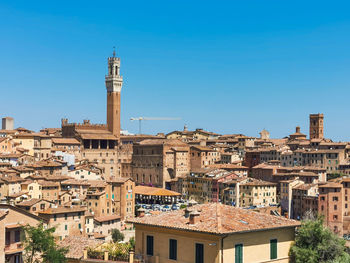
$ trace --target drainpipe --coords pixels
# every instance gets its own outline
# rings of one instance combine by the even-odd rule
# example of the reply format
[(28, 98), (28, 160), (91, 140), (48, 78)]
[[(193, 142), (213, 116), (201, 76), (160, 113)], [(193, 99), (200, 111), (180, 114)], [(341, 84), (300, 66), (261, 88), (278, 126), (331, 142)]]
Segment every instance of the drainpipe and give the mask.
[(221, 263), (224, 263), (224, 259), (223, 250), (224, 252), (223, 247), (224, 243), (224, 239), (228, 237), (228, 235), (226, 235), (222, 237), (221, 240)]

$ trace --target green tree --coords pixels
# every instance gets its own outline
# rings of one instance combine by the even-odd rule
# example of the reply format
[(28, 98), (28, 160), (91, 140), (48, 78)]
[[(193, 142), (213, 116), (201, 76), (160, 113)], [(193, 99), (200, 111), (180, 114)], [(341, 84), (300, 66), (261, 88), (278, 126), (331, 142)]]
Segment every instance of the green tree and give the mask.
[(303, 221), (301, 227), (297, 231), (296, 238), (289, 252), (291, 263), (341, 263), (350, 262), (350, 255), (346, 252), (345, 241), (332, 232), (331, 230), (323, 225), (323, 217), (319, 217), (313, 220), (307, 219)]
[(112, 232), (112, 236), (113, 242), (117, 242), (125, 240), (124, 239), (124, 234), (122, 233), (117, 229), (113, 229)]
[(135, 237), (131, 237), (129, 240), (129, 244), (131, 250), (132, 248), (134, 251), (135, 247)]
[(35, 263), (39, 262), (48, 263), (62, 263), (66, 262), (65, 256), (69, 249), (66, 248), (59, 248), (55, 242), (53, 234), (55, 232), (55, 228), (49, 228), (45, 229), (43, 223), (41, 223), (35, 227), (28, 225), (23, 227), (24, 233), (24, 241), (23, 239), (24, 247), (24, 262), (29, 263)]

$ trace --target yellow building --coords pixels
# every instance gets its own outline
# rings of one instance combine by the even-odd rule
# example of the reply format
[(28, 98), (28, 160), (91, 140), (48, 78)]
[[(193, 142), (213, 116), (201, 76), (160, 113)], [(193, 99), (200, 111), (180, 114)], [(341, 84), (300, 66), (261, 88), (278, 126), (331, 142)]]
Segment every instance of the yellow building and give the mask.
[(29, 133), (21, 133), (13, 136), (13, 141), (19, 145), (18, 147), (24, 148), (24, 149), (28, 150), (28, 154), (31, 156), (34, 156), (34, 140), (35, 134)]
[(277, 190), (276, 183), (269, 182), (255, 179), (249, 177), (245, 182), (241, 182), (239, 186), (239, 190), (240, 198), (239, 202), (241, 207), (258, 206), (262, 206), (277, 205)]
[(179, 210), (155, 215), (136, 218), (132, 221), (136, 229), (136, 237), (135, 258), (141, 260), (152, 263), (180, 262), (185, 263), (224, 263), (233, 262), (237, 263), (264, 262), (270, 262), (287, 263), (289, 259), (288, 254), (290, 246), (295, 238), (295, 229), (301, 223), (283, 217), (279, 217), (215, 203), (194, 206), (184, 210)]

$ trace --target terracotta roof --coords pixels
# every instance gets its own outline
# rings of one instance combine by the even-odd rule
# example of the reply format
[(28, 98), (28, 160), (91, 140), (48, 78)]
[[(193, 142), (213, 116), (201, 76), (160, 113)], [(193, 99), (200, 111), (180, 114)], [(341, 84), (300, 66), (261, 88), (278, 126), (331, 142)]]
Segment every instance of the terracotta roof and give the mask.
[(300, 185), (295, 185), (297, 186), (293, 187), (293, 191), (294, 189), (299, 190), (305, 190), (303, 191), (311, 189), (313, 187), (318, 186), (315, 184), (298, 184)]
[(147, 139), (140, 142), (138, 143), (141, 145), (162, 145), (179, 146), (187, 146), (187, 144), (179, 140), (175, 139)]
[(96, 217), (93, 219), (99, 222), (104, 222), (114, 220), (120, 219), (121, 217), (115, 214), (114, 215), (110, 215), (104, 216)]
[(29, 207), (36, 204), (37, 203), (41, 201), (43, 201), (48, 202), (53, 204), (55, 202), (53, 202), (43, 199), (32, 198), (32, 199), (24, 201), (21, 202), (16, 205), (19, 206), (25, 206)]
[(325, 184), (319, 184), (319, 188), (341, 188), (342, 186), (342, 184), (333, 182), (328, 182)]
[(0, 158), (20, 158), (22, 155), (23, 154), (0, 154)]
[(112, 133), (80, 133), (80, 137), (83, 139), (90, 140), (117, 140), (117, 136), (116, 138)]
[(207, 166), (210, 167), (221, 169), (225, 169), (240, 170), (246, 170), (250, 169), (248, 167), (234, 164), (214, 164)]
[(99, 188), (106, 187), (107, 185), (107, 183), (105, 181), (101, 180), (89, 180), (90, 186), (92, 188)]
[(61, 207), (54, 208), (50, 208), (44, 211), (41, 211), (38, 213), (43, 214), (55, 214), (66, 213), (81, 212), (86, 211), (86, 207), (67, 207), (59, 206)]
[(206, 146), (194, 145), (192, 146), (191, 147), (191, 148), (196, 149), (200, 151), (209, 152), (215, 152), (215, 150), (211, 148)]
[(77, 139), (73, 138), (52, 138), (52, 142), (55, 144), (72, 144), (79, 145), (81, 144)]
[(88, 180), (83, 180), (71, 179), (67, 179), (69, 180), (65, 180), (60, 183), (63, 185), (86, 185), (90, 186), (90, 184)]
[(185, 211), (181, 210), (166, 212), (156, 215), (146, 216), (129, 221), (136, 224), (164, 227), (167, 228), (191, 231), (211, 233), (220, 235), (225, 234), (273, 229), (299, 226), (300, 222), (282, 217), (278, 216), (274, 216), (266, 214), (216, 203), (196, 205), (191, 207), (192, 211), (196, 211), (200, 213), (195, 224), (189, 224), (189, 218), (184, 217)]
[(42, 161), (39, 161), (34, 163), (34, 164), (28, 166), (31, 167), (35, 168), (46, 167), (62, 167), (62, 164), (58, 162), (46, 160)]
[(42, 186), (49, 187), (58, 187), (59, 185), (59, 183), (58, 182), (43, 180), (39, 180), (38, 183), (39, 184)]
[(41, 199), (33, 198), (32, 199), (21, 202), (16, 205), (19, 206), (29, 206), (29, 207), (39, 202), (40, 200), (41, 202)]
[(9, 195), (7, 196), (10, 198), (15, 198), (28, 194), (28, 192), (21, 191), (21, 192)]
[(270, 182), (256, 179), (252, 178), (248, 178), (246, 182), (242, 182), (241, 185), (254, 186), (275, 186), (278, 184)]
[(71, 259), (81, 259), (83, 256), (83, 250), (89, 247), (95, 248), (95, 247), (100, 245), (105, 241), (93, 239), (81, 236), (68, 236), (63, 240), (59, 242), (59, 246), (62, 247), (68, 247), (69, 250), (67, 254), (66, 253), (66, 258)]
[(26, 181), (26, 180), (18, 176), (4, 176), (0, 178), (3, 181), (9, 183), (20, 183)]
[(135, 189), (135, 194), (143, 195), (156, 196), (180, 196), (181, 194), (177, 192), (168, 190), (166, 189), (153, 187), (145, 186), (136, 186)]
[(107, 236), (97, 232), (94, 232), (94, 236), (93, 234), (94, 238), (99, 239), (103, 239)]
[(129, 177), (112, 177), (110, 178), (105, 182), (110, 183), (123, 183), (129, 180), (132, 180), (133, 182), (133, 179)]

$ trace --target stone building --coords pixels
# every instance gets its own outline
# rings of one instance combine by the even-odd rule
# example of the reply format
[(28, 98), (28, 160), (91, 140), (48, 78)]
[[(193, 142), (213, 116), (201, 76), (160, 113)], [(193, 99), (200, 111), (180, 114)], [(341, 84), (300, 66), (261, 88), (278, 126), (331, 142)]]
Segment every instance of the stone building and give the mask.
[(239, 184), (239, 206), (242, 207), (258, 206), (262, 206), (277, 205), (277, 194), (276, 183), (259, 180), (253, 178), (249, 178)]
[(70, 207), (60, 206), (58, 207), (52, 207), (38, 213), (40, 217), (44, 218), (48, 223), (49, 227), (56, 227), (54, 234), (59, 240), (61, 240), (68, 236), (73, 235), (82, 235), (86, 233), (85, 228), (85, 219), (86, 207), (76, 207), (78, 206)]
[(319, 214), (324, 215), (325, 224), (334, 232), (341, 236), (343, 235), (343, 186), (341, 183), (331, 182), (327, 183), (319, 186), (319, 190), (318, 209)]
[(206, 167), (220, 161), (220, 153), (209, 147), (196, 145), (190, 147), (190, 165), (191, 169), (195, 169), (202, 168)]
[(324, 119), (324, 115), (319, 113), (317, 114), (310, 114), (310, 139), (323, 139), (324, 137), (324, 130), (323, 125), (324, 125), (323, 121)]
[(114, 176), (120, 176), (121, 172), (120, 170), (120, 166), (118, 162), (118, 139), (108, 130), (106, 125), (102, 124), (91, 124), (89, 120), (85, 120), (82, 124), (76, 123), (68, 123), (68, 119), (62, 119), (62, 136), (66, 138), (72, 137), (77, 139), (81, 144), (80, 155), (82, 159), (85, 159), (96, 164), (104, 169), (104, 172), (107, 177)]
[(142, 141), (133, 145), (132, 168), (132, 174), (134, 179), (137, 184), (145, 184), (160, 187), (166, 187), (170, 190), (170, 184), (171, 180), (183, 175), (187, 175), (190, 170), (190, 159), (189, 154), (190, 150), (187, 144), (178, 140), (154, 139)]
[(135, 197), (134, 190), (135, 186), (134, 181), (130, 178), (112, 178), (106, 181), (97, 180), (93, 181), (89, 180), (90, 186), (86, 196), (86, 200), (88, 211), (98, 217), (106, 216), (115, 214), (120, 216), (122, 221), (134, 215), (134, 203)]

